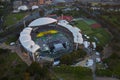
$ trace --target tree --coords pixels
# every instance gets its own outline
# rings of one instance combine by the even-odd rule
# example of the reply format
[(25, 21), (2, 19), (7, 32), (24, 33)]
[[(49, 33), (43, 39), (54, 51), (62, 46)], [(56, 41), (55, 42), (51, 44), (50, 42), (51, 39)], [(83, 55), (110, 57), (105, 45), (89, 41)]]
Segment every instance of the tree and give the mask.
[(76, 50), (78, 51), (74, 51), (71, 53), (63, 55), (60, 59), (61, 64), (71, 65), (72, 64), (78, 59), (80, 58), (84, 58), (86, 56), (86, 52), (81, 49)]
[(50, 80), (51, 79), (50, 74), (48, 67), (44, 66), (42, 66), (38, 63), (37, 62), (34, 62), (27, 68), (27, 72), (30, 73), (30, 76), (33, 76), (35, 80)]
[(39, 13), (42, 18), (45, 14), (43, 9), (42, 8), (39, 12)]

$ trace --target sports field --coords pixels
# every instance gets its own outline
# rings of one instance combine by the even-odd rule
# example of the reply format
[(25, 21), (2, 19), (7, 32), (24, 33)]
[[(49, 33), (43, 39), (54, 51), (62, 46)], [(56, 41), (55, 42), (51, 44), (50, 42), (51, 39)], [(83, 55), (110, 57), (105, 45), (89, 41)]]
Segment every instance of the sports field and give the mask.
[(10, 14), (6, 16), (5, 15), (5, 20), (4, 25), (8, 26), (12, 25), (16, 23), (27, 15), (27, 13), (18, 13), (16, 14)]
[(34, 32), (32, 34), (32, 38), (35, 42), (37, 44), (40, 46), (40, 56), (45, 56), (43, 57), (47, 56), (45, 57), (56, 58), (54, 59), (58, 58), (64, 54), (67, 53), (71, 52), (73, 49), (73, 45), (69, 37), (71, 36), (66, 36), (70, 34), (68, 34), (63, 32), (63, 30), (59, 30), (52, 26), (53, 27), (44, 26), (42, 27), (41, 27)]
[[(70, 42), (66, 37), (66, 36), (60, 33), (51, 33), (53, 34), (49, 33), (47, 33), (51, 31), (45, 31), (47, 32), (42, 32), (42, 33), (46, 33), (49, 35), (45, 35), (41, 37), (39, 37), (36, 41), (36, 43), (41, 46), (41, 52), (42, 50), (41, 54), (42, 52), (41, 56), (47, 56), (53, 58), (57, 58), (61, 56), (66, 53), (67, 53), (72, 50)], [(55, 50), (54, 45), (55, 44), (60, 44), (58, 43), (62, 44), (66, 44), (67, 42), (66, 48), (63, 48), (57, 51), (53, 51)], [(45, 49), (48, 48), (47, 50)]]
[(108, 31), (101, 27), (97, 28), (92, 28), (91, 25), (93, 24), (97, 24), (97, 22), (89, 19), (90, 20), (84, 19), (83, 20), (79, 20), (75, 22), (75, 26), (76, 26), (81, 29), (82, 33), (87, 35), (90, 36), (90, 40), (89, 38), (90, 41), (94, 41), (99, 45), (103, 46), (108, 43), (111, 38), (110, 33), (109, 35)]

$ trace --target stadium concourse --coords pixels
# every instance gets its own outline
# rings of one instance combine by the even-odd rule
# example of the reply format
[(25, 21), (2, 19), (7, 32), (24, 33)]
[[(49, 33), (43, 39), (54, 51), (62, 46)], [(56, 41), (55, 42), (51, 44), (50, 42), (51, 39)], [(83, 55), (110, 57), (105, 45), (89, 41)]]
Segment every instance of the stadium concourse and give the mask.
[(83, 40), (82, 35), (80, 32), (80, 29), (76, 27), (71, 26), (66, 20), (60, 20), (58, 21), (55, 19), (47, 17), (42, 17), (44, 18), (39, 18), (31, 22), (28, 26), (29, 27), (24, 28), (22, 32), (20, 34), (19, 40), (22, 46), (29, 55), (33, 60), (34, 61), (39, 61), (43, 59), (51, 61), (53, 61), (53, 60), (58, 58), (64, 54), (72, 52), (74, 49), (74, 44), (80, 45), (83, 44)]

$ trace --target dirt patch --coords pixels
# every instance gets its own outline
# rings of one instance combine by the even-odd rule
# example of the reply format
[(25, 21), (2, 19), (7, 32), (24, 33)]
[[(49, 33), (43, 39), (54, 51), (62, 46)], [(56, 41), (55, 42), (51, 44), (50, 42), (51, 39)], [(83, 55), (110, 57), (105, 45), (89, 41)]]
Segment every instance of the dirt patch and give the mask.
[(107, 44), (104, 48), (103, 53), (102, 51), (103, 55), (102, 58), (105, 59), (103, 58), (108, 58), (113, 52), (112, 47), (108, 45)]

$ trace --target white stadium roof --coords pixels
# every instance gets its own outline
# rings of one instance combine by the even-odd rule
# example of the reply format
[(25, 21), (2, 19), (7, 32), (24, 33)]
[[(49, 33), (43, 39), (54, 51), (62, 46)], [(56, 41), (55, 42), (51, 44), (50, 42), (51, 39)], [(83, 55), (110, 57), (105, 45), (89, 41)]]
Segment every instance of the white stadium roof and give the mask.
[(57, 20), (52, 18), (46, 17), (42, 18), (39, 18), (31, 22), (28, 26), (31, 27), (39, 26), (44, 25), (50, 24), (56, 22), (57, 22)]
[(58, 25), (60, 25), (68, 29), (68, 30), (72, 32), (74, 38), (74, 42), (77, 43), (82, 44), (83, 43), (83, 39), (81, 33), (79, 31), (81, 30), (79, 28), (71, 26), (72, 25), (69, 25), (67, 21), (63, 20), (62, 20), (58, 22)]
[(29, 35), (23, 35), (20, 37), (20, 41), (25, 41), (23, 42), (30, 41), (31, 40), (31, 36)]
[(30, 34), (32, 30), (32, 28), (24, 28), (24, 30), (19, 34)]
[(20, 35), (19, 39), (23, 47), (27, 50), (33, 53), (37, 51), (40, 47), (36, 44), (34, 42), (31, 38), (31, 35), (30, 34), (32, 30), (33, 29), (28, 27), (24, 29), (20, 34)]
[(36, 44), (31, 40), (28, 41), (24, 42), (22, 42), (22, 44), (23, 46), (28, 49), (29, 48), (34, 47), (32, 46)]

